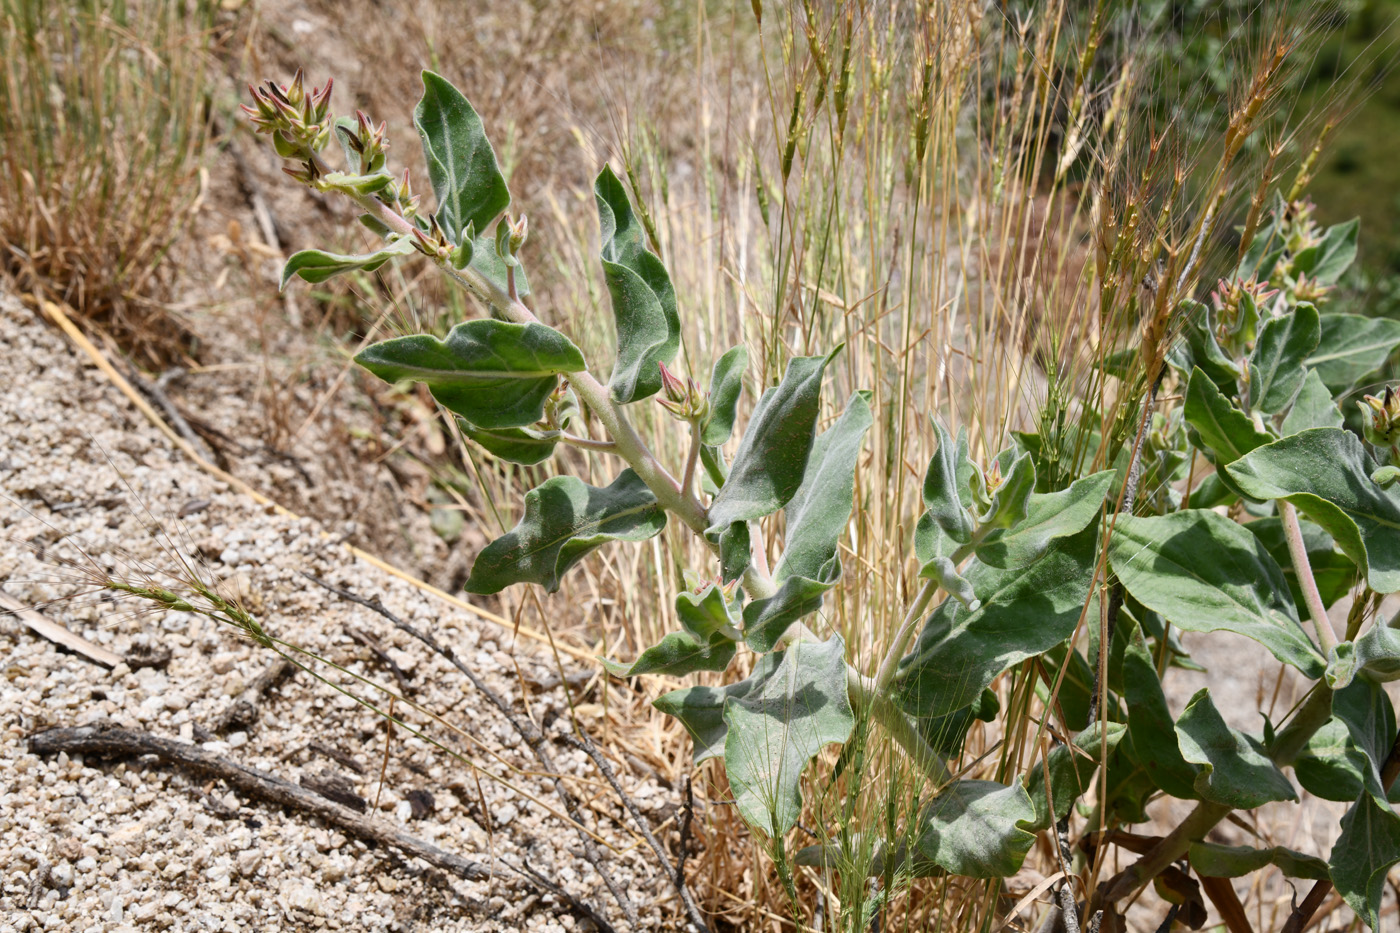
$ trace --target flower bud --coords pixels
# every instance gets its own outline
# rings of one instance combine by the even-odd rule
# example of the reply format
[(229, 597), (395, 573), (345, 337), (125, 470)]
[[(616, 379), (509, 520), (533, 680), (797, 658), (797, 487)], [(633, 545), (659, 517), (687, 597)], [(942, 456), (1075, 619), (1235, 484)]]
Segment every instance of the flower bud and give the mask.
[(1396, 392), (1394, 387), (1387, 386), (1383, 398), (1367, 395), (1358, 403), (1363, 413), (1363, 432), (1367, 441), (1378, 447), (1395, 449), (1400, 446), (1400, 393)]
[(657, 401), (670, 412), (676, 419), (702, 425), (709, 419), (711, 412), (710, 393), (701, 390), (693, 379), (688, 378), (683, 381), (668, 369), (664, 363), (659, 363), (662, 383), (662, 396)]

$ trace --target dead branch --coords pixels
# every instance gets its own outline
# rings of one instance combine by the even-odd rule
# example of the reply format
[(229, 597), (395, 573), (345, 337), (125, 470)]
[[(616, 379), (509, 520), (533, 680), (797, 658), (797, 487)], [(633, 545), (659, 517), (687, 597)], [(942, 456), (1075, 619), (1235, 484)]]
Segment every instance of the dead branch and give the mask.
[(453, 650), (398, 617), (384, 606), (377, 598), (369, 599), (330, 584), (310, 574), (302, 573), (308, 580), (342, 598), (368, 608), (382, 616), (397, 628), (420, 642), (453, 665), (496, 707), (528, 745), (544, 771), (550, 776), (555, 792), (563, 804), (568, 817), (574, 822), (587, 859), (602, 879), (634, 929), (639, 921), (635, 906), (610, 874), (603, 870), (600, 852), (585, 827), (577, 800), (564, 784), (545, 743), (545, 737), (533, 723), (516, 716), (504, 699), (458, 658)]
[(58, 728), (30, 735), (28, 742), (31, 753), (49, 757), (62, 752), (113, 758), (153, 755), (161, 761), (223, 781), (248, 797), (310, 813), (351, 837), (397, 849), (466, 880), (483, 880), (492, 876), (486, 865), (442, 850), (377, 819), (361, 816), (309, 789), (197, 746), (146, 733), (127, 730), (101, 723), (72, 728)]

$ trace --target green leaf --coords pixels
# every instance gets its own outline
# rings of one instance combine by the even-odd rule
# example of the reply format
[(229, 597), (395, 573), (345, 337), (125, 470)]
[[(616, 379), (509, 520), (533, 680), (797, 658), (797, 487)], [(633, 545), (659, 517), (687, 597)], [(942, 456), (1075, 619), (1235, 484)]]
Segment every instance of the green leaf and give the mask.
[(709, 759), (724, 756), (728, 728), (724, 715), (725, 703), (728, 698), (740, 699), (757, 690), (773, 676), (783, 658), (782, 652), (760, 656), (750, 676), (744, 680), (724, 687), (696, 686), (673, 691), (659, 697), (652, 703), (657, 709), (680, 720), (694, 740), (693, 765), (698, 766)]
[(957, 780), (948, 785), (928, 804), (920, 818), (914, 869), (916, 875), (929, 873), (925, 863), (957, 876), (981, 879), (1009, 877), (1019, 870), (1035, 838), (1025, 827), (1035, 821), (1036, 811), (1024, 786), (1018, 781), (1009, 786), (982, 780)]
[(939, 443), (927, 469), (922, 492), (925, 507), (932, 523), (949, 538), (958, 544), (964, 544), (971, 540), (973, 520), (968, 511), (971, 500), (971, 492), (965, 479), (975, 468), (969, 459), (966, 429), (961, 429), (956, 443), (935, 419), (932, 426)]
[(838, 543), (851, 517), (855, 472), (865, 436), (873, 421), (867, 392), (855, 392), (850, 398), (840, 420), (813, 441), (801, 484), (785, 507), (786, 528), (784, 551), (774, 570), (774, 581), (781, 583), (790, 576), (800, 576), (818, 580), (834, 579), (840, 571)]
[(478, 115), (464, 96), (447, 80), (429, 71), (423, 71), (424, 92), (414, 112), (414, 124), (420, 134), (430, 180), (439, 206), (434, 217), (453, 242), (460, 243), (462, 232), (470, 223), (479, 234), (487, 230), (491, 223), (510, 204), (510, 194)]
[(1200, 876), (1232, 878), (1248, 876), (1270, 865), (1277, 867), (1285, 876), (1318, 881), (1330, 880), (1327, 863), (1323, 859), (1280, 846), (1257, 850), (1247, 846), (1232, 846), (1203, 842), (1192, 842), (1189, 852), (1190, 865)]
[(743, 576), (749, 566), (752, 554), (749, 524), (743, 520), (731, 524), (728, 529), (719, 536), (720, 561), (721, 567), (720, 579), (723, 583), (728, 583)]
[(560, 432), (536, 430), (528, 427), (515, 427), (484, 429), (471, 424), (464, 419), (458, 417), (458, 423), (464, 435), (478, 444), (489, 453), (500, 459), (524, 465), (534, 465), (550, 458), (559, 440)]
[(1228, 726), (1213, 703), (1207, 690), (1202, 688), (1189, 702), (1176, 724), (1175, 731), (1182, 756), (1186, 761), (1201, 766), (1193, 784), (1200, 798), (1239, 809), (1252, 809), (1268, 802), (1298, 799), (1289, 780), (1269, 759), (1258, 741)]
[(1036, 486), (1036, 473), (1032, 456), (1028, 453), (1023, 453), (1014, 460), (1004, 479), (993, 494), (990, 506), (979, 518), (979, 525), (993, 529), (1010, 529), (1027, 519), (1030, 499)]
[(1252, 371), (1256, 369), (1260, 378), (1250, 383), (1250, 396), (1254, 407), (1269, 413), (1281, 412), (1294, 398), (1305, 378), (1304, 361), (1317, 349), (1321, 336), (1319, 317), (1316, 307), (1309, 303), (1298, 304), (1292, 312), (1266, 322), (1259, 335), (1251, 360)]
[(756, 689), (741, 696), (727, 696), (723, 717), (729, 729), (725, 741), (725, 766), (738, 810), (749, 825), (773, 836), (780, 836), (797, 823), (801, 810), (800, 778), (809, 761), (828, 744), (845, 742), (856, 724), (848, 696), (844, 641), (838, 636), (824, 642), (801, 641), (784, 651), (778, 669)]
[(1301, 388), (1282, 424), (1281, 431), (1285, 437), (1308, 429), (1325, 427), (1340, 428), (1344, 425), (1344, 417), (1316, 370), (1309, 369)]
[(661, 389), (660, 364), (673, 360), (680, 346), (680, 329), (675, 292), (662, 260), (646, 249), (643, 228), (634, 214), (625, 188), (606, 165), (595, 181), (595, 198), (598, 210), (601, 239), (600, 256), (613, 308), (617, 339), (617, 358), (609, 382), (614, 400), (625, 404), (645, 399)]
[(1337, 890), (1361, 919), (1374, 930), (1380, 930), (1379, 909), (1389, 871), (1400, 859), (1400, 818), (1389, 803), (1376, 800), (1370, 793), (1361, 795), (1341, 820), (1341, 832), (1330, 854), (1331, 878)]
[(1134, 626), (1132, 638), (1124, 654), (1123, 673), (1128, 710), (1128, 756), (1146, 771), (1156, 785), (1170, 795), (1182, 799), (1197, 799), (1195, 783), (1200, 769), (1184, 758), (1176, 738), (1174, 722), (1153, 659), (1148, 650), (1141, 631)]
[[(1101, 723), (1097, 722), (1074, 737), (1072, 745), (1060, 744), (1050, 750), (1047, 761), (1040, 761), (1027, 774), (1026, 787), (1034, 807), (1035, 817), (1023, 827), (1034, 834), (1046, 830), (1068, 814), (1076, 801), (1091, 790), (1101, 751)], [(1105, 737), (1110, 755), (1119, 744), (1127, 730), (1121, 723), (1108, 723)], [(1047, 771), (1049, 775), (1049, 788), (1045, 782)]]
[(678, 593), (675, 603), (677, 614), (683, 628), (697, 638), (704, 639), (718, 632), (734, 631), (737, 621), (735, 604), (725, 598), (724, 590), (710, 583), (697, 593), (689, 590)]
[[(1304, 545), (1314, 577), (1325, 606), (1330, 606), (1349, 593), (1357, 578), (1357, 569), (1350, 559), (1336, 549), (1330, 536), (1319, 526), (1309, 521), (1300, 520), (1299, 525), (1303, 535)], [(1279, 565), (1288, 581), (1300, 619), (1309, 614), (1293, 566), (1281, 520), (1275, 516), (1246, 523), (1243, 527), (1258, 538)]]
[(1362, 775), (1364, 788), (1381, 803), (1387, 799), (1388, 791), (1382, 780), (1382, 771), (1396, 736), (1396, 717), (1389, 698), (1381, 685), (1365, 680), (1357, 680), (1332, 694), (1332, 716), (1346, 726), (1352, 742), (1366, 757), (1367, 766)]
[(1090, 593), (1097, 533), (1088, 527), (1079, 534), (1056, 541), (1045, 556), (1028, 567), (1005, 571), (974, 561), (965, 573), (982, 605), (971, 611), (955, 599), (948, 599), (930, 615), (911, 652), (900, 662), (894, 697), (901, 708), (917, 717), (940, 716), (970, 704), (1000, 673), (1012, 665), (1049, 650), (1072, 635)]
[(412, 240), (406, 237), (396, 241), (377, 251), (354, 255), (335, 254), (318, 250), (305, 250), (295, 253), (288, 259), (283, 268), (279, 288), (283, 291), (293, 276), (299, 276), (307, 282), (321, 283), (336, 275), (353, 270), (373, 271), (393, 258), (412, 254), (414, 249)]
[(1400, 631), (1385, 624), (1376, 624), (1356, 641), (1356, 654), (1358, 666), (1366, 676), (1379, 682), (1389, 682), (1400, 679)]
[(1281, 569), (1257, 538), (1227, 518), (1209, 510), (1191, 509), (1156, 517), (1118, 516), (1109, 546), (1109, 560), (1115, 574), (1136, 600), (1186, 631), (1228, 630), (1258, 641), (1279, 659), (1315, 679), (1321, 676), (1325, 663), (1301, 627)]
[(539, 323), (518, 324), (480, 318), (454, 326), (444, 341), (427, 334), (396, 338), (371, 345), (355, 357), (356, 362), (389, 383), (410, 379), (428, 385), (438, 403), (480, 428), (524, 427), (541, 419), (545, 402), (558, 384), (558, 374), (582, 371), (587, 368), (580, 350), (560, 333)]
[(1198, 368), (1193, 370), (1187, 388), (1184, 417), (1196, 431), (1206, 451), (1217, 465), (1229, 464), (1251, 450), (1270, 442), (1271, 436), (1258, 429), (1247, 415), (1233, 406), (1204, 372)]
[(1082, 478), (1060, 492), (1031, 495), (1027, 518), (1013, 528), (988, 535), (977, 547), (976, 554), (980, 560), (995, 567), (1007, 569), (1026, 566), (1044, 554), (1055, 540), (1078, 533), (1098, 516), (1116, 472), (1108, 470)]
[(666, 514), (649, 489), (631, 469), (625, 469), (608, 488), (591, 487), (573, 476), (556, 476), (525, 494), (525, 515), (511, 531), (489, 544), (477, 557), (465, 588), (470, 593), (493, 594), (518, 581), (542, 584), (549, 592), (557, 591), (562, 574), (600, 545), (612, 540), (643, 541), (659, 533), (665, 526)]
[[(508, 294), (509, 279), (507, 263), (497, 253), (493, 233), (486, 231), (474, 236), (470, 267), (484, 277), (501, 294)], [(531, 292), (529, 281), (523, 266), (516, 266), (513, 275), (517, 298), (523, 298), (529, 296)], [(466, 232), (472, 232), (470, 226)]]
[(1337, 719), (1331, 719), (1312, 736), (1292, 764), (1298, 781), (1310, 793), (1323, 799), (1349, 803), (1355, 801), (1365, 790), (1365, 774), (1370, 765), (1364, 753), (1355, 746), (1345, 725)]
[(731, 437), (737, 414), (737, 407), (742, 388), (742, 378), (748, 362), (747, 347), (740, 345), (730, 349), (715, 362), (711, 375), (710, 388), (711, 415), (702, 432), (702, 443), (708, 446), (717, 447), (724, 445)]
[(1307, 365), (1315, 370), (1334, 396), (1348, 390), (1381, 367), (1400, 342), (1400, 322), (1382, 318), (1372, 318), (1347, 314), (1328, 314), (1321, 317), (1321, 337), (1318, 350), (1307, 359)]
[(782, 508), (791, 500), (803, 481), (813, 441), (820, 404), (820, 389), (825, 369), (834, 354), (823, 357), (793, 358), (779, 386), (764, 391), (748, 423), (727, 479), (709, 509), (710, 531), (714, 532), (733, 522), (761, 518)]
[(1400, 590), (1400, 491), (1384, 489), (1370, 479), (1376, 466), (1356, 436), (1341, 429), (1319, 428), (1289, 436), (1258, 449), (1227, 468), (1231, 476), (1247, 494), (1262, 499), (1286, 499), (1331, 535), (1344, 553), (1365, 570), (1370, 588), (1383, 594)]
[(774, 596), (750, 602), (743, 610), (745, 641), (752, 650), (761, 653), (772, 651), (783, 634), (795, 622), (807, 615), (820, 609), (824, 593), (834, 585), (839, 575), (839, 565), (833, 569), (836, 575), (828, 579), (815, 579), (799, 576), (788, 576)]
[(1193, 368), (1201, 368), (1217, 387), (1233, 387), (1241, 374), (1239, 366), (1224, 353), (1214, 336), (1210, 309), (1202, 303), (1187, 299), (1178, 304), (1176, 317), (1182, 321), (1182, 339), (1176, 342), (1166, 357), (1173, 367), (1185, 374), (1190, 374)]
[(1350, 221), (1332, 226), (1325, 231), (1321, 243), (1302, 251), (1293, 258), (1293, 272), (1306, 274), (1309, 278), (1323, 285), (1335, 285), (1356, 258), (1359, 227), (1359, 217)]
[(932, 748), (946, 758), (954, 758), (961, 753), (967, 733), (975, 721), (993, 722), (1000, 710), (1000, 702), (995, 690), (985, 689), (974, 703), (946, 715), (918, 720), (917, 725), (920, 733)]
[(666, 635), (659, 644), (647, 649), (630, 666), (605, 659), (601, 660), (604, 666), (614, 676), (625, 678), (654, 673), (675, 676), (681, 676), (701, 671), (725, 671), (738, 650), (735, 641), (722, 633), (716, 632), (704, 641), (687, 632), (671, 632)]

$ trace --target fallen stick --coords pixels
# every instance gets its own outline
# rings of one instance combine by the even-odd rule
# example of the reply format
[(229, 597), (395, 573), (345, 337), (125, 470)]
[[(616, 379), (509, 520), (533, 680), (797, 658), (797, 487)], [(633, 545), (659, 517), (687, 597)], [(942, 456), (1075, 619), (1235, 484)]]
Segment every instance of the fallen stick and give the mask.
[(120, 656), (83, 638), (0, 590), (0, 609), (13, 615), (37, 634), (107, 668), (113, 668), (123, 660)]
[(221, 780), (251, 798), (310, 813), (349, 836), (393, 848), (466, 880), (483, 880), (491, 877), (491, 871), (483, 864), (440, 849), (375, 818), (361, 816), (307, 788), (197, 746), (146, 733), (126, 730), (99, 723), (80, 727), (52, 729), (29, 736), (28, 749), (36, 755), (51, 756), (62, 752), (116, 758), (152, 755), (164, 762)]

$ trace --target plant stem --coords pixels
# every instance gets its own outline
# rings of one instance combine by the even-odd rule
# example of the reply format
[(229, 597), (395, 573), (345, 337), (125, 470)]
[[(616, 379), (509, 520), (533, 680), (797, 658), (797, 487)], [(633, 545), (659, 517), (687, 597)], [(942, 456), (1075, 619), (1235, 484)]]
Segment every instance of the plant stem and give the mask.
[[(712, 552), (718, 554), (718, 546), (703, 537), (709, 523), (705, 508), (684, 489), (656, 458), (611, 395), (610, 391), (588, 371), (568, 374), (567, 378), (580, 397), (596, 415), (612, 439), (612, 451), (624, 459), (656, 497), (663, 508), (674, 514), (705, 541)], [(476, 297), (499, 311), (507, 320), (517, 323), (535, 323), (539, 320), (526, 305), (471, 268), (456, 270), (446, 263), (438, 262), (439, 267)], [(409, 221), (378, 198), (367, 195), (352, 198), (360, 207), (395, 233), (412, 236), (414, 228)], [(743, 576), (743, 587), (752, 599), (767, 598), (777, 591), (769, 575), (752, 564)]]
[(1324, 656), (1330, 657), (1333, 648), (1337, 642), (1336, 634), (1329, 619), (1311, 568), (1296, 511), (1293, 504), (1281, 498), (1278, 502), (1279, 513), (1296, 576), (1315, 628), (1321, 650)]
[(616, 451), (616, 444), (611, 441), (593, 439), (580, 437), (564, 432), (560, 432), (559, 437), (560, 442), (579, 448), (607, 452)]
[(848, 665), (847, 671), (848, 691), (853, 706), (866, 712), (886, 730), (894, 741), (903, 749), (917, 768), (936, 786), (944, 785), (951, 776), (946, 760), (925, 740), (916, 727), (885, 693), (877, 691), (873, 682)]
[(688, 498), (693, 498), (692, 493), (693, 483), (701, 446), (701, 424), (697, 421), (692, 421), (690, 425), (691, 433), (691, 441), (680, 487), (681, 494)]
[(932, 598), (940, 587), (937, 579), (930, 579), (925, 581), (908, 608), (904, 619), (879, 668), (874, 681), (874, 692), (879, 695), (886, 694), (897, 672), (899, 663), (916, 628)]
[[(1191, 843), (1200, 839), (1234, 809), (1226, 805), (1202, 800), (1172, 833), (1165, 837), (1138, 861), (1106, 883), (1094, 897), (1090, 913), (1101, 906), (1113, 904), (1129, 896), (1146, 884), (1187, 852)], [(1309, 739), (1331, 718), (1332, 690), (1319, 683), (1291, 721), (1276, 736), (1269, 751), (1270, 758), (1277, 767), (1284, 767), (1292, 763)]]

